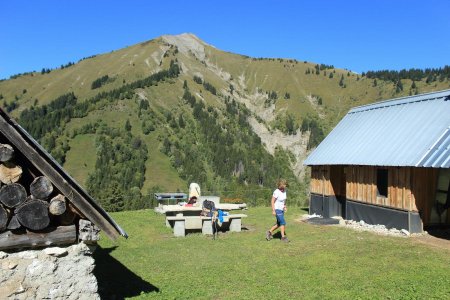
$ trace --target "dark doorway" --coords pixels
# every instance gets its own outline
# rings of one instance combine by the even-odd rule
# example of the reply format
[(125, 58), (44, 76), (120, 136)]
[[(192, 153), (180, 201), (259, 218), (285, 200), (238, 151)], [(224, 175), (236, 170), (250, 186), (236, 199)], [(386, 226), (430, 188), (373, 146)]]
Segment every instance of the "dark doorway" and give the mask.
[(377, 195), (383, 197), (387, 197), (388, 195), (388, 170), (386, 169), (377, 169)]
[(336, 215), (341, 216), (345, 219), (345, 212), (346, 190), (346, 181), (345, 166), (340, 165), (330, 166), (330, 180), (334, 193), (336, 200)]

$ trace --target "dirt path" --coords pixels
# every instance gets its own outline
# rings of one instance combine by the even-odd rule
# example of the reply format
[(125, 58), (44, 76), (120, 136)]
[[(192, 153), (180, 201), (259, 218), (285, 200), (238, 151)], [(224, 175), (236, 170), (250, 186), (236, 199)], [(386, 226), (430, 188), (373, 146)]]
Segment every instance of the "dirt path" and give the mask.
[(435, 230), (433, 231), (429, 231), (429, 234), (425, 235), (412, 237), (413, 240), (419, 244), (424, 244), (428, 246), (436, 248), (443, 249), (450, 251), (450, 230)]

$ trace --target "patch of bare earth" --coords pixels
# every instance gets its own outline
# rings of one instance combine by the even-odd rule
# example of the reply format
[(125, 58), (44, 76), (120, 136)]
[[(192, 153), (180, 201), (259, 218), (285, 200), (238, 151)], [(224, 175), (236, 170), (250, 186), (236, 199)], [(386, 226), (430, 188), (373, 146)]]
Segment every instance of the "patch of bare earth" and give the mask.
[(441, 229), (437, 230), (429, 230), (427, 234), (412, 237), (413, 240), (419, 244), (424, 244), (431, 247), (435, 248), (444, 249), (450, 251), (450, 229), (445, 230)]

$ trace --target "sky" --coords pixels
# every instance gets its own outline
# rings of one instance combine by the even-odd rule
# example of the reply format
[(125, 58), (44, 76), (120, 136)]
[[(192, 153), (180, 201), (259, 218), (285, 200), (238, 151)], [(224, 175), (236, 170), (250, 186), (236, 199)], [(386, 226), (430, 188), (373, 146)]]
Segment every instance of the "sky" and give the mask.
[(58, 67), (69, 62), (76, 62), (82, 58), (123, 48), (167, 34), (193, 33), (207, 43), (221, 50), (256, 57), (289, 58), (316, 63), (322, 63), (362, 73), (369, 70), (422, 68), (437, 68), (450, 64), (450, 0), (309, 0), (247, 1), (243, 0), (217, 1), (201, 1), (87, 0), (0, 0), (0, 80), (15, 74)]

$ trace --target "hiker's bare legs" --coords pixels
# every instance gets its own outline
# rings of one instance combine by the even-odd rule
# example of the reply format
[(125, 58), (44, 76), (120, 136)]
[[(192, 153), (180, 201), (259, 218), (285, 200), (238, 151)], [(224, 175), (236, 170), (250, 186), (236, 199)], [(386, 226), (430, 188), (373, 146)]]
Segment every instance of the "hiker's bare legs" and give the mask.
[(283, 225), (280, 226), (281, 236), (284, 237), (285, 235), (285, 226)]
[(276, 223), (275, 225), (271, 227), (270, 232), (272, 235), (273, 233), (278, 227), (279, 227)]

